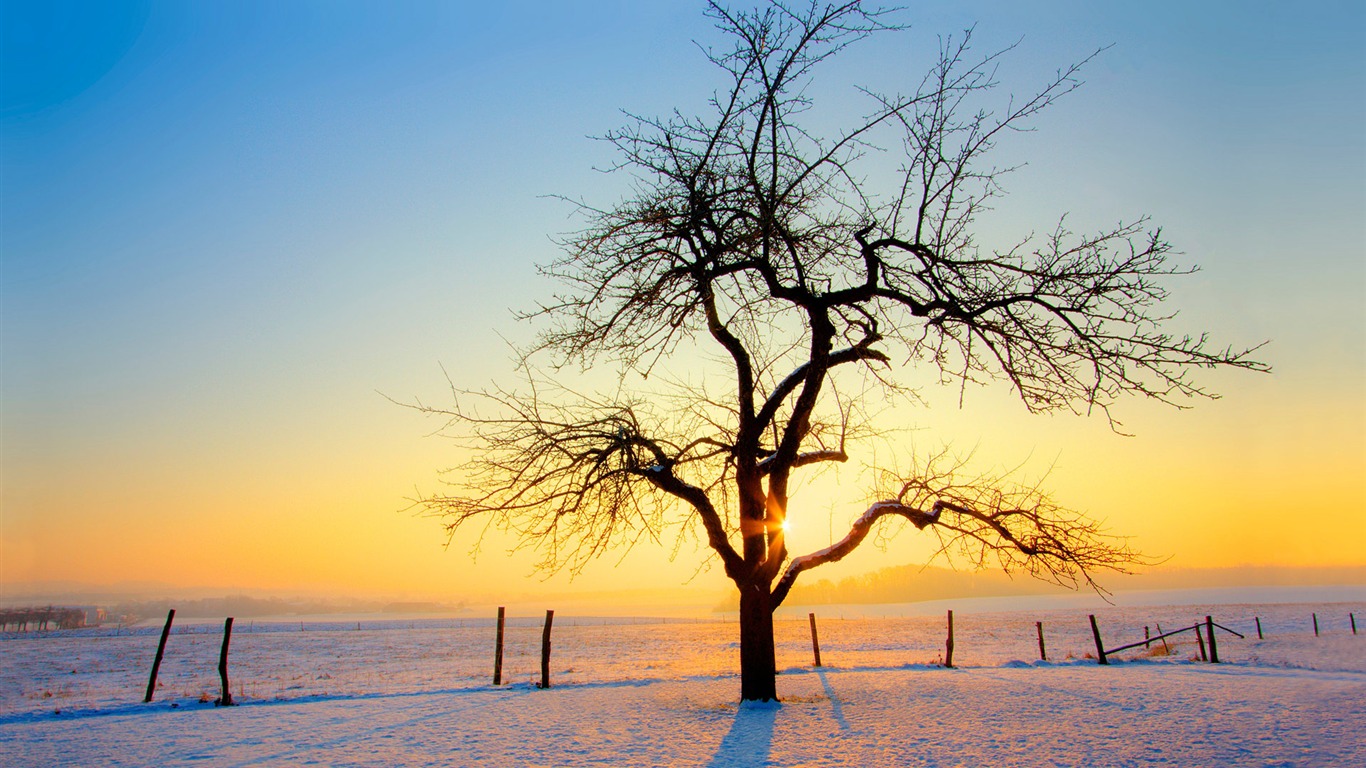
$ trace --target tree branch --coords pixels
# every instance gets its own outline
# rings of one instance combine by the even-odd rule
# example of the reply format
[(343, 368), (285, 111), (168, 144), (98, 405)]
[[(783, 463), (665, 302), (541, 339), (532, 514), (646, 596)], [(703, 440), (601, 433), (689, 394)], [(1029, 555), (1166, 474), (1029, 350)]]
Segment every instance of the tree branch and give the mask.
[(1147, 560), (1130, 549), (1125, 541), (1108, 536), (1097, 523), (1072, 510), (1057, 505), (1035, 485), (1024, 486), (1013, 483), (1008, 476), (977, 475), (964, 480), (958, 479), (964, 463), (941, 452), (903, 482), (895, 496), (872, 504), (853, 524), (844, 539), (826, 548), (792, 560), (776, 584), (772, 595), (775, 608), (784, 600), (800, 575), (811, 568), (838, 561), (854, 551), (882, 518), (895, 517), (910, 521), (917, 529), (930, 529), (939, 539), (939, 553), (964, 559), (975, 568), (993, 564), (1007, 571), (1022, 570), (1034, 577), (1074, 588), (1084, 584), (1100, 590), (1092, 577), (1093, 571), (1106, 570), (1124, 573)]

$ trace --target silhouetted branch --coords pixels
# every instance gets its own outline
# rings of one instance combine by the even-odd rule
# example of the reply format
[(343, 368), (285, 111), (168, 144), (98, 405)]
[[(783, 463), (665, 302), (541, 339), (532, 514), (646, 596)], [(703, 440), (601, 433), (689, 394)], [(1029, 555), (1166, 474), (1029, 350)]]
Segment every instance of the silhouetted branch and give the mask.
[(904, 518), (918, 529), (930, 529), (940, 540), (939, 552), (968, 561), (974, 568), (997, 565), (1008, 573), (1020, 569), (1037, 578), (1074, 588), (1084, 584), (1101, 591), (1091, 575), (1100, 570), (1126, 573), (1147, 560), (1130, 549), (1125, 540), (1109, 536), (1098, 524), (1079, 513), (1057, 505), (1037, 486), (1023, 486), (1011, 482), (1009, 477), (980, 475), (962, 479), (963, 464), (942, 452), (901, 480), (894, 496), (874, 503), (855, 521), (846, 537), (826, 548), (792, 560), (772, 591), (775, 606), (783, 601), (801, 573), (817, 566), (838, 561), (855, 551), (882, 518)]
[(619, 545), (631, 546), (642, 537), (657, 541), (668, 523), (668, 510), (681, 501), (701, 520), (708, 541), (729, 571), (739, 566), (738, 556), (727, 540), (726, 526), (705, 489), (679, 477), (679, 469), (713, 460), (725, 447), (704, 437), (683, 445), (648, 438), (634, 407), (579, 397), (576, 406), (553, 404), (542, 397), (532, 381), (531, 394), (519, 396), (505, 391), (455, 393), (458, 400), (472, 401), (497, 413), (488, 417), (471, 408), (440, 409), (417, 405), (418, 410), (447, 418), (447, 433), (466, 435), (477, 456), (457, 471), (460, 493), (422, 498), (418, 502), (429, 511), (447, 519), (450, 533), (473, 520), (491, 522), (542, 553), (542, 567), (551, 571), (567, 566), (575, 573), (602, 552)]
[[(704, 382), (594, 399), (531, 385), (530, 395), (462, 393), (495, 409), (496, 416), (442, 412), (470, 434), (475, 457), (459, 474), (459, 492), (422, 501), (454, 526), (489, 518), (542, 551), (544, 567), (577, 569), (600, 552), (698, 522), (709, 546), (745, 595), (764, 595), (787, 564), (774, 596), (779, 602), (801, 571), (847, 556), (884, 517), (906, 519), (937, 534), (942, 552), (1072, 585), (1093, 585), (1091, 571), (1125, 568), (1139, 559), (1126, 545), (1039, 491), (989, 476), (961, 482), (931, 467), (899, 479), (836, 546), (789, 562), (782, 528), (796, 475), (856, 456), (865, 439), (893, 428), (858, 415), (856, 405), (914, 392), (899, 365), (920, 365), (948, 383), (1003, 381), (1032, 410), (1100, 411), (1118, 431), (1115, 403), (1131, 395), (1184, 407), (1192, 398), (1213, 397), (1194, 377), (1205, 368), (1267, 369), (1252, 353), (1173, 330), (1167, 285), (1191, 271), (1156, 226), (1139, 214), (1081, 232), (1062, 219), (1033, 233), (983, 243), (977, 218), (1000, 196), (1011, 169), (991, 162), (996, 145), (1081, 86), (1086, 59), (1060, 69), (1022, 96), (998, 95), (997, 72), (1014, 46), (979, 54), (971, 30), (943, 40), (927, 71), (903, 93), (854, 88), (866, 107), (818, 103), (810, 84), (823, 63), (860, 39), (901, 28), (891, 13), (856, 1), (832, 4), (772, 2), (745, 11), (707, 5), (726, 44), (703, 51), (719, 73), (719, 87), (699, 115), (628, 116), (626, 125), (605, 135), (632, 184), (629, 195), (613, 205), (577, 204), (583, 228), (564, 237), (560, 257), (542, 268), (563, 290), (526, 316), (539, 323), (540, 335), (523, 360), (546, 354), (554, 367), (613, 365), (644, 378), (672, 362), (694, 366), (694, 344), (717, 355)], [(848, 382), (862, 380), (865, 390), (851, 397)]]

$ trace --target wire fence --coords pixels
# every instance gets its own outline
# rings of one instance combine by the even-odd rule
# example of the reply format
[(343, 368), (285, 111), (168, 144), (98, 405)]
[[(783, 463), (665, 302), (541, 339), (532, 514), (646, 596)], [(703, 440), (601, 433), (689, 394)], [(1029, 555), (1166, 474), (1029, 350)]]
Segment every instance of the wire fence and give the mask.
[[(239, 620), (231, 632), (231, 695), (239, 700), (402, 693), (492, 685), (496, 617)], [(53, 706), (96, 706), (140, 700), (163, 627), (147, 625), (0, 632), (0, 713)], [(632, 619), (562, 616), (556, 616), (549, 670), (556, 686), (737, 675), (738, 632), (734, 615), (687, 619)], [(1199, 607), (1119, 608), (1095, 612), (1108, 661), (1199, 661), (1206, 638), (1194, 630), (1206, 617), (1228, 635), (1217, 638), (1223, 662), (1245, 662), (1258, 639), (1303, 642), (1325, 637), (1352, 637), (1356, 632), (1355, 605), (1216, 606), (1206, 615)], [(775, 618), (775, 650), (780, 674), (813, 665), (812, 624), (818, 622), (822, 666), (833, 669), (930, 668), (945, 666), (948, 641), (946, 616), (862, 617), (837, 608), (823, 614), (818, 608), (813, 615)], [(955, 616), (952, 664), (956, 667), (1098, 663), (1100, 657), (1086, 611), (962, 613)], [(219, 667), (224, 629), (222, 620), (179, 623), (171, 628), (154, 693), (158, 701), (214, 701), (222, 696)], [(500, 683), (536, 686), (542, 679), (543, 616), (511, 616), (506, 621)]]

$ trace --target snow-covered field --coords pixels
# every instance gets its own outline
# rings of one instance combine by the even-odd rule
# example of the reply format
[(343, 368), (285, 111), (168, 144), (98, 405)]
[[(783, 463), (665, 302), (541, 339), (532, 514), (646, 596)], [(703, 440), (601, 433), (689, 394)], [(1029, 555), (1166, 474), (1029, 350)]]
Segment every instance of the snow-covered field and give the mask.
[[(0, 763), (7, 765), (709, 765), (989, 766), (1000, 765), (1366, 765), (1366, 602), (1066, 607), (1037, 602), (1028, 610), (1000, 611), (990, 601), (965, 601), (955, 612), (954, 669), (943, 669), (944, 615), (868, 615), (867, 607), (817, 608), (823, 667), (814, 669), (805, 613), (777, 622), (781, 706), (738, 707), (736, 627), (729, 621), (555, 618), (550, 690), (538, 690), (541, 616), (519, 615), (507, 628), (503, 687), (492, 687), (493, 621), (482, 618), (238, 622), (231, 639), (230, 674), (236, 707), (216, 707), (222, 623), (179, 624), (170, 637), (154, 703), (141, 703), (160, 629), (157, 621), (134, 628), (0, 634)], [(1187, 627), (1207, 616), (1247, 637), (1218, 632), (1220, 665), (1201, 663), (1192, 633), (1126, 652), (1110, 667), (1096, 664), (1088, 614), (1095, 613), (1107, 648), (1143, 639), (1144, 629)], [(1035, 622), (1043, 621), (1048, 660), (1040, 661)], [(1361, 635), (1352, 635), (1348, 615), (1354, 612)], [(1253, 617), (1260, 617), (1265, 639), (1258, 641)]]

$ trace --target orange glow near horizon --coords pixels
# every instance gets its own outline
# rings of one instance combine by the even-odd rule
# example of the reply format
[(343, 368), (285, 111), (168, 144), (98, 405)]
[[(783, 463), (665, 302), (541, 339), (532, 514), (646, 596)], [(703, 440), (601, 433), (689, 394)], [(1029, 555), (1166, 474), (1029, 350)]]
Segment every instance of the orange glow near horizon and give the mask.
[[(562, 255), (551, 238), (583, 224), (564, 197), (602, 206), (631, 193), (605, 142), (588, 140), (622, 124), (621, 107), (642, 115), (695, 114), (719, 81), (692, 42), (715, 40), (698, 1), (654, 3), (419, 3), (379, 15), (372, 4), (105, 3), (76, 15), (43, 3), (7, 3), (8, 29), (49, 28), (40, 45), (3, 46), (6, 93), (0, 214), (0, 602), (45, 590), (321, 594), (416, 600), (475, 601), (660, 590), (708, 605), (734, 589), (698, 535), (606, 554), (578, 576), (536, 574), (537, 557), (494, 529), (472, 558), (480, 526), (460, 530), (448, 548), (441, 521), (416, 515), (409, 499), (442, 492), (442, 471), (464, 458), (435, 422), (392, 402), (450, 405), (451, 389), (519, 384), (508, 344), (530, 345), (536, 328), (511, 318), (559, 289), (536, 270)], [(910, 30), (831, 59), (828, 85), (886, 76), (934, 58), (941, 33), (973, 25), (979, 52), (1004, 49), (1001, 96), (1027, 90), (1106, 45), (1085, 71), (1086, 85), (999, 146), (1007, 190), (978, 223), (982, 248), (1014, 248), (1024, 232), (1050, 233), (1062, 214), (1078, 235), (1147, 215), (1200, 272), (1171, 279), (1172, 334), (1209, 332), (1217, 345), (1256, 346), (1273, 374), (1192, 370), (1194, 380), (1223, 396), (1181, 410), (1137, 399), (1115, 410), (1131, 437), (1116, 435), (1101, 415), (1029, 414), (1003, 381), (960, 391), (937, 386), (937, 370), (888, 367), (887, 374), (924, 389), (925, 403), (878, 417), (895, 447), (850, 445), (850, 462), (816, 479), (796, 476), (783, 529), (794, 557), (838, 542), (868, 503), (866, 466), (953, 448), (994, 473), (1011, 467), (1171, 567), (1366, 566), (1366, 107), (1366, 56), (1359, 8), (1334, 8), (1342, 24), (1288, 3), (1237, 13), (1232, 3), (995, 4), (992, 19), (950, 0), (924, 0), (903, 13)], [(875, 533), (852, 555), (801, 577), (834, 580), (930, 559), (934, 537), (906, 525), (886, 546)], [(686, 345), (642, 382), (598, 366), (603, 391), (682, 378), (723, 397), (726, 384)]]
[[(717, 566), (696, 575), (710, 553), (685, 547), (669, 562), (670, 546), (642, 545), (618, 562), (619, 553), (604, 557), (576, 579), (534, 573), (535, 553), (507, 554), (514, 542), (492, 533), (476, 559), (469, 556), (476, 531), (461, 531), (448, 549), (439, 522), (404, 510), (405, 483), (415, 481), (412, 466), (430, 466), (429, 488), (449, 446), (414, 438), (413, 422), (396, 408), (393, 428), (357, 441), (367, 449), (335, 445), (304, 462), (273, 468), (220, 456), (222, 476), (253, 478), (248, 487), (225, 488), (218, 473), (195, 471), (204, 457), (166, 456), (155, 466), (111, 459), (85, 473), (85, 483), (63, 485), (53, 474), (7, 478), (7, 495), (24, 516), (8, 515), (2, 560), (6, 596), (33, 582), (68, 582), (97, 586), (143, 583), (181, 589), (293, 591), (416, 599), (497, 599), (498, 594), (583, 593), (642, 588), (696, 592), (703, 603), (731, 588)], [(1303, 413), (1262, 419), (1255, 438), (1236, 430), (1237, 412), (1225, 399), (1188, 412), (1153, 411), (1136, 438), (1117, 437), (1093, 421), (1039, 417), (987, 408), (976, 413), (993, 422), (974, 435), (979, 451), (1016, 459), (1020, 449), (992, 435), (1031, 433), (1035, 471), (1049, 470), (1045, 483), (1059, 500), (1105, 520), (1113, 534), (1132, 536), (1137, 547), (1178, 567), (1363, 565), (1362, 478), (1351, 471), (1366, 455), (1349, 422), (1304, 430)], [(857, 477), (839, 477), (796, 488), (783, 528), (793, 556), (825, 547), (862, 511)], [(921, 562), (930, 555), (930, 539), (907, 527), (883, 550), (870, 541), (843, 562), (812, 571), (805, 579), (836, 579), (894, 565)], [(950, 422), (960, 435), (971, 412), (927, 412), (923, 415)], [(1333, 455), (1319, 456), (1310, 447), (1333, 444)], [(1318, 438), (1293, 442), (1297, 432)]]

